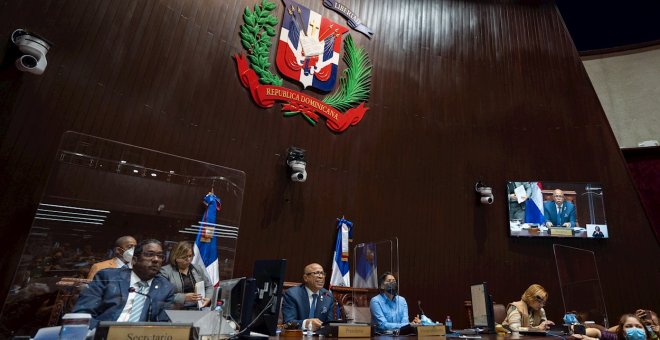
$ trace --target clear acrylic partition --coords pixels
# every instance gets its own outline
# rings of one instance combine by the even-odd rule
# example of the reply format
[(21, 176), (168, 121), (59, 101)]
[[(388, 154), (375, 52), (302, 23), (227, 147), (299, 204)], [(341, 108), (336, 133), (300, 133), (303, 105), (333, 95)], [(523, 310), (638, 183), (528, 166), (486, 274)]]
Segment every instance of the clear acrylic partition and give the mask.
[(370, 318), (369, 309), (369, 303), (371, 298), (378, 294), (378, 276), (386, 272), (391, 272), (399, 279), (399, 273), (398, 240), (396, 237), (390, 240), (385, 240), (356, 244), (353, 249), (353, 271), (352, 276), (353, 280), (350, 296), (346, 295), (346, 301), (339, 301), (345, 308), (346, 317), (357, 322), (365, 322)]
[(245, 172), (79, 133), (67, 132), (63, 137), (42, 198), (39, 204), (9, 293), (0, 317), (0, 338), (12, 335), (34, 335), (38, 328), (58, 324), (62, 315), (70, 310), (74, 303), (92, 264), (111, 258), (115, 240), (122, 235), (130, 235), (139, 240), (153, 238), (162, 241), (167, 255), (176, 242), (186, 240), (194, 242), (205, 207), (203, 197), (212, 190), (222, 203), (216, 222), (217, 246), (221, 280), (232, 278), (244, 192)]
[(608, 319), (604, 302), (598, 270), (596, 265), (594, 252), (587, 250), (555, 244), (553, 244), (554, 252), (564, 309), (566, 313), (574, 311), (581, 322), (588, 321), (593, 321), (598, 324), (609, 327)]

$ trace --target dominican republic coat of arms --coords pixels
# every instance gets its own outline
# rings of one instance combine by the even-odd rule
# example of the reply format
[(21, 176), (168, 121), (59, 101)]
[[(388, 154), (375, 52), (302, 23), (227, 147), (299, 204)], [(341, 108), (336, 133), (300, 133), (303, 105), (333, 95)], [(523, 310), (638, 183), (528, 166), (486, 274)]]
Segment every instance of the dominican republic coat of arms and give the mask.
[(265, 108), (272, 107), (276, 101), (283, 101), (282, 108), (286, 117), (300, 114), (314, 126), (322, 116), (326, 118), (326, 124), (333, 132), (342, 132), (350, 126), (358, 124), (367, 110), (365, 103), (369, 96), (371, 68), (368, 56), (364, 50), (355, 46), (352, 37), (346, 34), (349, 29), (334, 22), (318, 13), (291, 0), (283, 0), (285, 6), (275, 60), (280, 73), (286, 78), (300, 83), (304, 89), (313, 88), (321, 92), (331, 92), (336, 86), (343, 41), (346, 67), (335, 91), (321, 100), (304, 93), (281, 86), (283, 80), (271, 72), (269, 59), (271, 42), (278, 20), (271, 13), (277, 6), (268, 0), (262, 0), (261, 5), (255, 5), (253, 12), (247, 7), (243, 15), (244, 23), (241, 27), (241, 41), (247, 55), (242, 53), (235, 55), (239, 76), (243, 86), (249, 90), (254, 101), (260, 106)]

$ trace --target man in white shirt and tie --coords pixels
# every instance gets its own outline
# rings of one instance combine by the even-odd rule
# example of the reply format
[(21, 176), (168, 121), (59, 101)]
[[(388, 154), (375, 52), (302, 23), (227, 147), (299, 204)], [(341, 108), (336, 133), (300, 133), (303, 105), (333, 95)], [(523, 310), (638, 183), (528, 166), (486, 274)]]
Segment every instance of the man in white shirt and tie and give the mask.
[(553, 193), (553, 201), (548, 201), (544, 203), (544, 216), (546, 220), (546, 226), (551, 227), (555, 226), (556, 227), (560, 226), (565, 227), (574, 228), (576, 225), (576, 216), (575, 207), (572, 202), (565, 201), (564, 192), (559, 189), (555, 189)]
[(169, 321), (164, 309), (171, 309), (174, 297), (174, 288), (167, 279), (159, 275), (160, 270), (164, 255), (161, 243), (157, 240), (151, 239), (143, 241), (135, 247), (132, 263), (132, 269), (126, 268), (112, 268), (99, 271), (87, 288), (81, 294), (72, 312), (77, 313), (90, 313), (92, 317), (90, 328), (96, 328), (99, 321), (137, 322), (142, 321)]
[(316, 331), (323, 323), (334, 319), (333, 314), (334, 298), (330, 292), (324, 288), (326, 274), (322, 266), (316, 263), (308, 264), (304, 269), (303, 276), (304, 284), (296, 287), (289, 288), (284, 295), (283, 307), (282, 308), (283, 319), (285, 323), (295, 322), (302, 328), (307, 330)]

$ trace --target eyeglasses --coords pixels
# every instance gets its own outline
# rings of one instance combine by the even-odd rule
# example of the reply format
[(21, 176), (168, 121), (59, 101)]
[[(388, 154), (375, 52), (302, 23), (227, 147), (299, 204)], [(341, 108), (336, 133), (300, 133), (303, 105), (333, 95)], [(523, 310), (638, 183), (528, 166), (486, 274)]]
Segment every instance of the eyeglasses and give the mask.
[(185, 256), (178, 257), (178, 259), (185, 260), (189, 260), (193, 258), (195, 256), (193, 255), (183, 255)]
[(164, 253), (148, 252), (144, 252), (140, 255), (143, 257), (149, 259), (156, 257), (162, 259), (164, 259)]
[(543, 298), (542, 297), (537, 295), (537, 296), (534, 297), (536, 301), (542, 305), (547, 305), (547, 300)]
[(322, 277), (326, 276), (326, 273), (322, 271), (314, 271), (316, 272), (305, 273), (305, 275), (310, 275)]

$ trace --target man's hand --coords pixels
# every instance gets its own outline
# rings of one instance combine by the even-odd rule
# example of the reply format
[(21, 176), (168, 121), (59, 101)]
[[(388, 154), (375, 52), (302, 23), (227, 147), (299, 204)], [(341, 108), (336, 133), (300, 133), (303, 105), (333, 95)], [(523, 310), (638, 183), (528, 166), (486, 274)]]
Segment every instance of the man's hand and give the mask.
[(420, 324), (421, 322), (421, 320), (419, 316), (420, 315), (416, 315), (412, 322), (410, 323), (413, 324)]
[(570, 228), (571, 227), (571, 223), (569, 222), (567, 222), (562, 225), (565, 227)]
[(545, 226), (549, 228), (553, 226), (552, 222), (548, 221), (545, 223), (547, 225)]
[(546, 330), (550, 328), (550, 327), (554, 325), (554, 322), (553, 322), (549, 320), (545, 320), (547, 321), (543, 321), (537, 328), (542, 330)]
[(210, 299), (206, 298), (204, 298), (203, 301), (202, 307), (206, 307), (210, 305)]
[(304, 324), (306, 328), (311, 330), (314, 331), (318, 330), (322, 325), (323, 324), (321, 320), (317, 318), (312, 318), (314, 319), (305, 319), (303, 322), (303, 326)]

